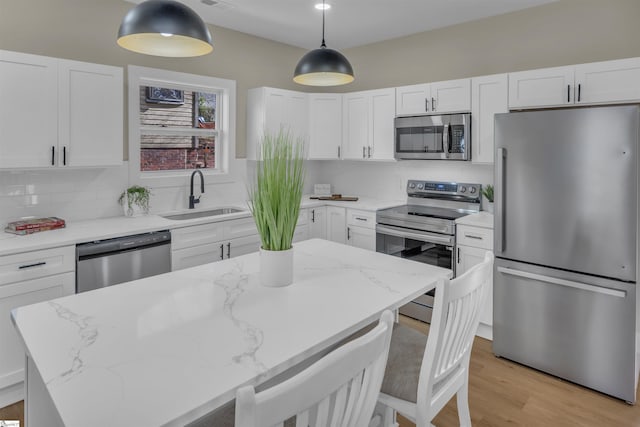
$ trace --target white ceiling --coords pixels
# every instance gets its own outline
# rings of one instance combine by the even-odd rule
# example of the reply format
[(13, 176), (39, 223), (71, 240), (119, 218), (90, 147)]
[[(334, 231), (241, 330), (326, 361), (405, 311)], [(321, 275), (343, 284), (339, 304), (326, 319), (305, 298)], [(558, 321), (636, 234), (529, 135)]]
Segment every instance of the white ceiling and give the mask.
[[(549, 3), (558, 0), (324, 0), (332, 6), (326, 13), (326, 42), (328, 47), (338, 49), (354, 47), (399, 37)], [(319, 47), (321, 41), (322, 23), (322, 12), (314, 8), (314, 4), (323, 0), (179, 0), (193, 9), (208, 23), (303, 48), (310, 49)], [(132, 3), (140, 3), (144, 0), (126, 0)], [(214, 2), (214, 6), (205, 4)]]

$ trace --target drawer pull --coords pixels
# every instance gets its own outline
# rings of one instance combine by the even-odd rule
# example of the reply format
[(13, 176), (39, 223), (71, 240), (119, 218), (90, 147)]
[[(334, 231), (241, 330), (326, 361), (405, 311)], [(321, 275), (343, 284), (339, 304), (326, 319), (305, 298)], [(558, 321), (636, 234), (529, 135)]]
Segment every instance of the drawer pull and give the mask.
[(18, 267), (20, 270), (25, 269), (32, 268), (40, 266), (46, 265), (46, 262), (44, 261), (40, 262), (39, 262), (31, 264), (22, 265)]
[(483, 240), (483, 237), (479, 236), (470, 235), (465, 233), (464, 236), (467, 238), (475, 239), (479, 240)]
[(355, 219), (361, 221), (365, 221), (366, 223), (367, 219), (368, 218), (356, 217), (355, 217)]

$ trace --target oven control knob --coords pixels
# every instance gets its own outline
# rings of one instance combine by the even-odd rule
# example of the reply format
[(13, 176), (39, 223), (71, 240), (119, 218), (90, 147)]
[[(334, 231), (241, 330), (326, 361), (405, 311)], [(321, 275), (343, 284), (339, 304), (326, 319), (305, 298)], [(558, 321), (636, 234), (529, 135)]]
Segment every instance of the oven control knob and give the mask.
[(409, 182), (409, 187), (410, 189), (414, 189), (416, 185), (415, 183), (411, 182), (410, 184)]
[(470, 193), (472, 194), (476, 193), (477, 189), (476, 187), (471, 187), (470, 189)]
[(466, 188), (465, 186), (461, 186), (460, 190), (458, 190), (462, 193), (465, 193), (467, 189)]
[(417, 187), (419, 189), (417, 190), (422, 190), (424, 186), (423, 185), (422, 183), (419, 183)]

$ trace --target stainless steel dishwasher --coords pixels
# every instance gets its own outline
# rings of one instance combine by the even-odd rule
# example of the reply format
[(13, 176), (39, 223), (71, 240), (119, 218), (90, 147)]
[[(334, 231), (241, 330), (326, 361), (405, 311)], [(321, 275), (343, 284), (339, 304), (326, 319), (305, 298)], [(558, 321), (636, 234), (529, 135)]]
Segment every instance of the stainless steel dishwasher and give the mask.
[(169, 230), (128, 236), (80, 244), (76, 246), (76, 292), (79, 293), (168, 272), (171, 270), (171, 256), (170, 251), (171, 235)]

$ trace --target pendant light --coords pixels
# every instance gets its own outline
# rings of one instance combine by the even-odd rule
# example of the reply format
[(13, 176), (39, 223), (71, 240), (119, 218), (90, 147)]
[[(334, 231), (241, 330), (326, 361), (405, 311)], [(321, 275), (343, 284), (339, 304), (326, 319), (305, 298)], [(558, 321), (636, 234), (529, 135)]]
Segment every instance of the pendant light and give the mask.
[(344, 55), (337, 51), (326, 47), (325, 38), (325, 9), (323, 0), (322, 20), (322, 40), (321, 47), (313, 50), (307, 53), (301, 58), (296, 67), (294, 73), (294, 82), (305, 85), (314, 86), (333, 86), (351, 83), (354, 79), (354, 74), (352, 66)]
[(211, 35), (206, 25), (197, 13), (183, 4), (173, 0), (148, 0), (137, 5), (126, 14), (119, 28), (117, 42), (121, 47), (139, 53), (167, 57), (189, 57), (205, 55), (213, 50)]

